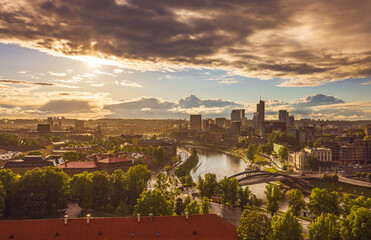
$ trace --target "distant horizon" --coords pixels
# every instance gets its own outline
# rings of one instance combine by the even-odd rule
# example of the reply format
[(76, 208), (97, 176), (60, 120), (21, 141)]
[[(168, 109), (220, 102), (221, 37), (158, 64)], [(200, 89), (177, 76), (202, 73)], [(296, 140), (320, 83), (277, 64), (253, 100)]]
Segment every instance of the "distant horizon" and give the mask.
[(371, 62), (370, 1), (359, 1), (355, 4), (345, 0), (340, 0), (335, 3), (321, 0), (293, 2), (288, 0), (264, 1), (156, 1), (155, 5), (148, 1), (131, 0), (63, 1), (19, 1), (3, 0), (0, 4), (0, 118), (41, 118), (51, 115), (85, 119), (108, 118), (149, 118), (153, 119), (184, 118), (189, 114), (201, 114), (209, 118), (228, 116), (232, 108), (245, 108), (247, 117), (251, 118), (259, 98), (266, 99), (266, 116), (272, 118), (279, 109), (285, 109), (297, 118), (345, 120), (371, 119)]

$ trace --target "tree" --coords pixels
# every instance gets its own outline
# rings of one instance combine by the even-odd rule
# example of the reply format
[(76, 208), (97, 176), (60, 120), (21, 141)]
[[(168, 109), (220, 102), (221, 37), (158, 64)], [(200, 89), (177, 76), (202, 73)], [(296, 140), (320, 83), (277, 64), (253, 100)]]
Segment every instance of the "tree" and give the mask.
[(124, 171), (121, 169), (117, 169), (111, 174), (110, 178), (111, 190), (112, 188), (111, 197), (111, 202), (112, 206), (117, 207), (122, 201), (126, 204), (127, 198), (127, 194), (128, 190), (127, 188), (127, 184)]
[(274, 184), (268, 184), (267, 186), (266, 184), (265, 196), (266, 194), (267, 209), (272, 215), (277, 212), (279, 208), (279, 204), (282, 194), (281, 190), (280, 190), (279, 186), (278, 186)]
[(356, 210), (352, 211), (346, 218), (341, 220), (340, 222), (341, 234), (344, 240), (366, 240), (370, 239), (371, 233), (371, 211), (363, 207), (361, 207)]
[(272, 232), (270, 220), (268, 218), (264, 213), (254, 211), (250, 212), (246, 209), (245, 209), (241, 217), (240, 221), (240, 225), (238, 226), (237, 231), (239, 239), (244, 240), (266, 240), (271, 239), (271, 234)]
[(56, 210), (65, 208), (66, 204), (66, 198), (68, 189), (68, 185), (69, 177), (62, 169), (53, 167), (44, 167), (42, 170), (44, 174), (45, 187), (46, 197), (46, 213), (51, 214), (56, 212)]
[(46, 213), (46, 197), (47, 193), (46, 192), (45, 175), (43, 171), (39, 168), (34, 169), (26, 172), (20, 179), (17, 183), (15, 187), (15, 198), (12, 200), (17, 200), (17, 202), (13, 203), (18, 211), (16, 212), (16, 216), (27, 216), (31, 218), (42, 218)]
[(174, 202), (173, 200), (167, 200), (166, 196), (158, 189), (153, 189), (155, 190), (144, 191), (137, 200), (137, 205), (135, 205), (135, 213), (139, 213), (142, 215), (147, 216), (151, 213), (155, 216), (162, 216), (171, 215), (173, 214)]
[(131, 167), (126, 173), (127, 193), (127, 198), (128, 196), (127, 204), (134, 205), (142, 192), (147, 188), (148, 181), (150, 180), (152, 173), (145, 165), (139, 165)]
[(175, 213), (178, 215), (182, 215), (184, 213), (184, 209), (185, 207), (183, 203), (183, 199), (179, 197), (179, 198), (176, 199), (175, 206)]
[(320, 216), (323, 213), (330, 213), (335, 215), (339, 215), (340, 213), (340, 203), (339, 194), (336, 192), (329, 193), (326, 189), (322, 189), (317, 188), (313, 189), (311, 194), (309, 198), (309, 202), (308, 207), (312, 213), (316, 216)]
[(79, 200), (79, 203), (80, 207), (85, 208), (90, 208), (92, 204), (93, 193), (92, 192), (92, 185), (91, 174), (85, 171), (85, 172), (79, 174), (75, 174), (69, 182), (70, 189), (70, 193), (72, 197)]
[(202, 200), (201, 205), (201, 213), (204, 214), (209, 214), (209, 202), (210, 202), (208, 198), (206, 197), (205, 196)]
[(28, 155), (44, 155), (44, 153), (38, 150), (34, 150), (36, 151), (31, 151), (26, 154)]
[(221, 199), (223, 203), (224, 204), (229, 205), (234, 207), (236, 202), (238, 198), (238, 194), (239, 184), (238, 180), (235, 178), (226, 178), (226, 177), (220, 181), (219, 184), (219, 188), (221, 192)]
[(184, 211), (187, 212), (188, 212), (189, 215), (196, 215), (201, 213), (201, 211), (200, 206), (197, 201), (194, 200), (187, 204)]
[(216, 174), (208, 173), (206, 174), (205, 175), (205, 179), (201, 179), (203, 178), (200, 176), (198, 176), (198, 183), (197, 188), (198, 188), (200, 192), (199, 192), (202, 197), (206, 197), (210, 199), (211, 198), (216, 194), (218, 185)]
[(92, 187), (92, 197), (93, 195), (92, 203), (92, 207), (95, 209), (104, 209), (108, 202), (108, 196), (110, 183), (109, 185), (109, 177), (106, 171), (96, 171), (91, 174)]
[(256, 145), (253, 144), (249, 144), (248, 149), (247, 147), (246, 154), (247, 158), (253, 162), (254, 162), (255, 158), (255, 155), (257, 151), (257, 149)]
[(278, 152), (278, 154), (277, 154), (280, 159), (283, 160), (287, 160), (288, 156), (288, 148), (286, 147), (281, 147)]
[(20, 178), (20, 176), (16, 174), (15, 174), (9, 169), (1, 169), (0, 172), (0, 182), (2, 182), (4, 188), (5, 194), (5, 206), (3, 211), (4, 215), (10, 216), (11, 215), (16, 215), (14, 214), (17, 209), (14, 203), (16, 199), (15, 198), (15, 189), (16, 185)]
[(280, 217), (276, 215), (275, 215), (272, 220), (272, 239), (279, 240), (298, 240), (303, 239), (302, 232), (302, 227), (300, 223), (298, 221), (295, 215), (289, 210)]
[(298, 216), (303, 209), (305, 209), (306, 204), (304, 200), (304, 196), (302, 192), (300, 190), (296, 189), (292, 189), (289, 193), (289, 201), (288, 203), (290, 208), (295, 216)]
[(310, 224), (308, 232), (310, 240), (315, 240), (319, 239), (324, 240), (336, 240), (340, 239), (340, 228), (338, 222), (338, 217), (332, 214), (320, 214), (322, 215), (317, 218)]
[(71, 161), (79, 161), (80, 159), (80, 157), (78, 153), (76, 152), (66, 152), (62, 154), (62, 158), (65, 160), (73, 162)]
[(244, 187), (246, 188), (239, 187), (238, 191), (238, 195), (240, 202), (240, 206), (241, 210), (245, 210), (244, 209), (247, 204), (252, 204), (251, 197), (251, 191), (250, 191), (248, 186)]
[(309, 157), (307, 162), (308, 168), (314, 171), (316, 171), (318, 168), (318, 164), (319, 166), (318, 160), (316, 156), (313, 155)]
[(6, 196), (4, 187), (1, 181), (0, 182), (0, 215), (1, 215), (5, 207), (5, 198)]
[(342, 214), (344, 218), (352, 212), (350, 211), (353, 211), (361, 207), (363, 207), (367, 209), (371, 208), (371, 198), (364, 199), (366, 198), (363, 196), (359, 196), (359, 197), (355, 199), (351, 199), (348, 194), (343, 194), (343, 196), (341, 200), (342, 203), (341, 208)]
[(154, 185), (154, 188), (159, 190), (164, 193), (167, 192), (167, 191), (170, 186), (170, 185), (167, 180), (167, 176), (163, 173), (159, 173), (156, 178), (156, 181)]

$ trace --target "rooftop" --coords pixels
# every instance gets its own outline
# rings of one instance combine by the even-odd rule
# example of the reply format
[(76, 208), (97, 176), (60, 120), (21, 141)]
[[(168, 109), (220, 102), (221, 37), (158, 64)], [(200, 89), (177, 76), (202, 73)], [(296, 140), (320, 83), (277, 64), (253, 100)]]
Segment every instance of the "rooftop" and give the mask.
[(98, 168), (97, 164), (93, 161), (73, 161), (75, 162), (70, 162), (63, 164), (62, 164), (57, 167), (64, 168)]
[(132, 162), (133, 160), (128, 158), (116, 157), (107, 157), (109, 158), (105, 158), (98, 161), (100, 163), (117, 163), (128, 162)]
[(29, 240), (50, 239), (66, 239), (70, 240), (79, 239), (87, 239), (91, 240), (98, 239), (112, 240), (121, 239), (177, 239), (228, 240), (237, 240), (237, 234), (236, 227), (220, 217), (211, 213), (210, 215), (191, 215), (187, 220), (185, 216), (174, 216), (148, 217), (141, 217), (139, 222), (136, 217), (124, 218), (91, 218), (89, 223), (86, 218), (72, 219), (55, 219), (31, 220), (12, 220), (0, 221), (0, 239), (25, 239)]

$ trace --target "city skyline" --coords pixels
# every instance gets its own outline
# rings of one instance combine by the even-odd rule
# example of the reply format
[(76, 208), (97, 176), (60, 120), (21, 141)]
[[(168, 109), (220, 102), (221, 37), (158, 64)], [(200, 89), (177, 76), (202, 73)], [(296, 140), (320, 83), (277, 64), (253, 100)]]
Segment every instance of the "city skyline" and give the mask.
[(284, 109), (299, 118), (341, 120), (362, 120), (371, 119), (370, 31), (368, 27), (371, 21), (369, 14), (371, 3), (367, 1), (359, 1), (355, 4), (348, 1), (339, 1), (335, 4), (321, 1), (312, 1), (298, 4), (287, 0), (262, 2), (242, 2), (237, 1), (219, 2), (195, 1), (179, 2), (158, 1), (156, 6), (148, 1), (110, 1), (0, 1), (0, 118), (46, 118), (50, 116), (61, 116), (84, 119), (109, 118), (136, 118), (185, 119), (191, 114), (201, 114), (205, 117), (229, 117), (232, 109), (245, 109), (247, 118), (252, 119), (260, 94), (266, 102), (266, 119), (277, 119), (277, 111)]

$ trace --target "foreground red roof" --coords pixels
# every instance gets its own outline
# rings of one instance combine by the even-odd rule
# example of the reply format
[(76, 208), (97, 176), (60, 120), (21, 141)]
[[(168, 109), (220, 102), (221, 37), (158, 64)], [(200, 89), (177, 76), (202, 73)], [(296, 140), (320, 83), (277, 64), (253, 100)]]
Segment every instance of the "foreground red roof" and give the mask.
[(66, 164), (62, 164), (58, 166), (61, 168), (98, 168), (97, 164), (93, 161), (76, 161), (74, 162), (69, 162)]
[(86, 218), (74, 219), (68, 219), (66, 225), (63, 219), (27, 220), (12, 220), (0, 221), (0, 239), (40, 240), (44, 239), (73, 240), (92, 240), (97, 239), (101, 240), (150, 239), (169, 239), (216, 240), (238, 240), (235, 226), (229, 223), (217, 215), (211, 214), (209, 215), (191, 215), (187, 220), (185, 216), (170, 216), (154, 217), (151, 221), (151, 217), (141, 217), (140, 222), (135, 218), (91, 218), (88, 224)]

